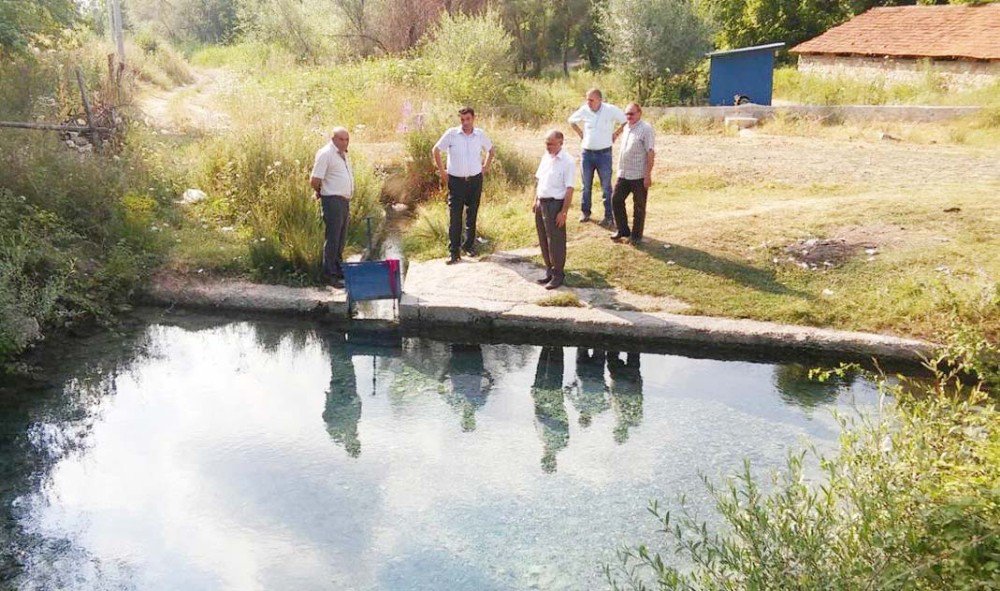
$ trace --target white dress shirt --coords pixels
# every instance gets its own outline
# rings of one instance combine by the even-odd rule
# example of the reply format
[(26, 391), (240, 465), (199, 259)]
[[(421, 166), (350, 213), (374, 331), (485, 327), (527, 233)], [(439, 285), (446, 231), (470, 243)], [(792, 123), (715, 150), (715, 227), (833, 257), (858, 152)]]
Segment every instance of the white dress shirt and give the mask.
[(568, 122), (572, 124), (582, 124), (583, 133), (582, 148), (588, 150), (601, 150), (612, 147), (613, 141), (613, 131), (626, 122), (626, 118), (621, 109), (607, 102), (603, 102), (600, 109), (595, 112), (585, 103), (569, 117)]
[(353, 173), (346, 154), (341, 154), (332, 140), (317, 152), (311, 176), (321, 179), (320, 194), (326, 196), (337, 195), (350, 199), (354, 188), (354, 182)]
[(474, 128), (471, 134), (463, 133), (460, 126), (447, 129), (435, 145), (434, 148), (447, 153), (447, 173), (452, 176), (463, 177), (475, 176), (483, 172), (482, 165), (482, 152), (488, 152), (493, 148), (493, 144), (486, 134), (479, 128)]
[(554, 156), (546, 151), (543, 155), (535, 176), (537, 181), (536, 197), (541, 198), (553, 198), (561, 200), (566, 197), (566, 189), (574, 186), (576, 176), (574, 158), (565, 150), (561, 150)]

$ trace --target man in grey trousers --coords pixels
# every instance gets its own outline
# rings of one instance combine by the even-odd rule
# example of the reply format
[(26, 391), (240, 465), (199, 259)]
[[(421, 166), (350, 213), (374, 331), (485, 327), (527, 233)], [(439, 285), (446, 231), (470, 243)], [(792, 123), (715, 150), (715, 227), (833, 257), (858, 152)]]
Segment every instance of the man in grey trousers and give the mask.
[(324, 279), (337, 288), (343, 288), (343, 271), (341, 266), (346, 239), (349, 216), (349, 204), (354, 188), (353, 170), (348, 159), (349, 132), (344, 127), (335, 127), (331, 133), (331, 142), (317, 151), (310, 181), (311, 186), (315, 192), (315, 197), (321, 202), (323, 219), (325, 226), (325, 239), (322, 264)]
[(545, 289), (555, 289), (563, 285), (566, 254), (566, 221), (572, 198), (575, 175), (575, 161), (563, 148), (564, 137), (561, 131), (551, 130), (545, 137), (546, 152), (542, 158), (536, 173), (537, 184), (536, 195), (532, 208), (534, 213), (540, 248), (546, 267), (546, 275), (536, 282), (545, 285)]

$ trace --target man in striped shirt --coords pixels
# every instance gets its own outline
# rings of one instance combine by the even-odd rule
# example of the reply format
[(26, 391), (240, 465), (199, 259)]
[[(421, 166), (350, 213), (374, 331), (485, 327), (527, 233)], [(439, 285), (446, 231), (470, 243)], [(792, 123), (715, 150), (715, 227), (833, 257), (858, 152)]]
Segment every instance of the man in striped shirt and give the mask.
[[(621, 150), (617, 178), (612, 199), (614, 218), (617, 229), (611, 236), (612, 240), (628, 239), (634, 244), (640, 243), (643, 235), (647, 195), (652, 182), (651, 175), (655, 157), (655, 134), (652, 126), (641, 120), (642, 110), (638, 104), (630, 102), (625, 111), (627, 122), (623, 134), (624, 138)], [(630, 193), (633, 198), (633, 223), (630, 229), (625, 203)]]

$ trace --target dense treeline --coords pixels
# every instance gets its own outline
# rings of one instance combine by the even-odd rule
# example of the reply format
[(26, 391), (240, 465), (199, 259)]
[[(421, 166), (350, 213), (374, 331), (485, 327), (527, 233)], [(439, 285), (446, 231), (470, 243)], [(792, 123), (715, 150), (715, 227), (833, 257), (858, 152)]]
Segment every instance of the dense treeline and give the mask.
[[(571, 61), (580, 59), (593, 68), (605, 66), (616, 31), (608, 13), (675, 11), (680, 3), (704, 21), (706, 33), (713, 30), (715, 46), (729, 48), (783, 40), (792, 46), (873, 7), (918, 4), (976, 3), (984, 0), (781, 0), (649, 0), (641, 3), (614, 0), (248, 0), (126, 0), (127, 18), (133, 27), (151, 26), (176, 42), (223, 43), (246, 35), (284, 43), (305, 58), (315, 58), (331, 51), (352, 57), (404, 52), (418, 46), (442, 15), (481, 14), (489, 10), (497, 12), (514, 41), (518, 70), (536, 75), (552, 64), (567, 70)], [(671, 33), (669, 28), (657, 31), (660, 38)], [(54, 5), (68, 0), (45, 0)]]

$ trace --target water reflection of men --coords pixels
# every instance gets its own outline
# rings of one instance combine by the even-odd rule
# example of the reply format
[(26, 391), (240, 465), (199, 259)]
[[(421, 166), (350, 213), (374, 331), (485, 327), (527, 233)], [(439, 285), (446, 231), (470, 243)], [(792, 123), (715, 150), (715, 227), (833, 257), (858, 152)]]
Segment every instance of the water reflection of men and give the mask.
[(322, 416), (327, 426), (327, 431), (333, 440), (339, 444), (343, 445), (349, 456), (358, 457), (361, 451), (361, 445), (358, 434), (358, 425), (361, 415), (361, 401), (358, 395), (354, 365), (343, 341), (331, 339), (329, 349), (331, 368), (330, 386), (326, 394), (326, 402)]
[(618, 352), (608, 352), (607, 365), (610, 376), (610, 383), (611, 403), (617, 418), (614, 434), (615, 441), (620, 444), (626, 442), (629, 436), (629, 429), (637, 426), (641, 423), (643, 414), (642, 378), (640, 368), (640, 354), (636, 352), (628, 352), (624, 361)]
[(475, 412), (485, 405), (491, 385), (491, 379), (484, 366), (482, 350), (479, 344), (473, 345), (452, 344), (446, 372), (451, 388), (446, 394), (449, 404), (461, 413), (463, 431), (470, 432), (476, 429)]
[(581, 347), (577, 349), (576, 362), (576, 380), (569, 394), (571, 400), (579, 413), (579, 424), (584, 427), (589, 426), (594, 417), (607, 410), (610, 406), (607, 387), (605, 381), (605, 371), (606, 351)]
[(564, 404), (564, 395), (562, 386), (563, 376), (563, 352), (561, 347), (543, 347), (539, 359), (532, 391), (537, 429), (544, 448), (541, 464), (544, 472), (551, 473), (556, 472), (556, 454), (568, 445), (569, 437), (568, 417)]

